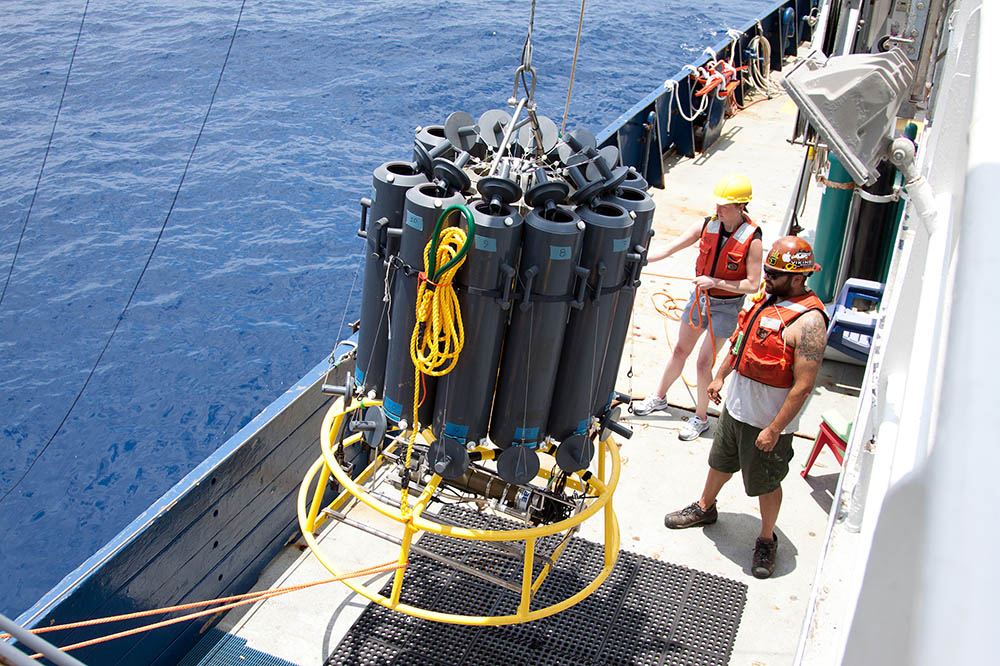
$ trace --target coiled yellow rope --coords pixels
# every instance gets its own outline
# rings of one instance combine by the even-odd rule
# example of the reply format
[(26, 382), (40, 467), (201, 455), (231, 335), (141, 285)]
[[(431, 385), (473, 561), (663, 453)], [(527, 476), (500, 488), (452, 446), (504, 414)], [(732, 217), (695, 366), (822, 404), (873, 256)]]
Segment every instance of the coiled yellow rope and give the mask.
[[(424, 272), (420, 273), (417, 296), (416, 323), (411, 337), (410, 354), (417, 373), (433, 376), (442, 376), (453, 370), (464, 343), (464, 331), (458, 301), (452, 283), (454, 276), (466, 259), (464, 255), (442, 274), (436, 284), (427, 273), (431, 268), (429, 261), (433, 240), (424, 247)], [(466, 233), (458, 227), (449, 227), (442, 230), (439, 237), (435, 265), (443, 266), (456, 257), (465, 243)]]
[[(453, 284), (454, 276), (465, 261), (466, 232), (458, 227), (446, 227), (429, 240), (424, 250), (424, 271), (419, 273), (416, 306), (416, 321), (410, 341), (410, 356), (414, 367), (413, 422), (405, 458), (405, 470), (410, 468), (413, 446), (418, 430), (417, 417), (418, 409), (426, 395), (423, 390), (423, 375), (438, 377), (448, 374), (455, 366), (464, 344), (464, 329), (458, 301)], [(401, 516), (409, 516), (408, 491), (407, 483), (401, 487)], [(435, 267), (444, 267), (435, 281), (431, 274), (435, 272)]]

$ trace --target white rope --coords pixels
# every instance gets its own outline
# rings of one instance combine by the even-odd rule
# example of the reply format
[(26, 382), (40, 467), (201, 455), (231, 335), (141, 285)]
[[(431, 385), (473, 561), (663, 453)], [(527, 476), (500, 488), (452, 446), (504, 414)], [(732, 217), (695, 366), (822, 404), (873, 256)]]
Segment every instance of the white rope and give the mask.
[(666, 132), (668, 136), (670, 133), (670, 125), (673, 114), (669, 111), (671, 110), (676, 93), (677, 81), (672, 79), (668, 79), (664, 81), (663, 86), (665, 90), (669, 91), (669, 94), (667, 106), (668, 113), (667, 114), (667, 121)]
[[(693, 111), (692, 115), (689, 117), (685, 114), (678, 98), (676, 107), (682, 118), (688, 122), (692, 122), (700, 116), (707, 108), (709, 100), (707, 96), (702, 97), (698, 108), (694, 108), (693, 86), (689, 83), (688, 87), (689, 93), (689, 104)], [(693, 75), (708, 75), (705, 72), (691, 65), (685, 65), (682, 69), (691, 71)]]
[(752, 85), (769, 98), (781, 93), (781, 87), (771, 81), (770, 72), (771, 46), (769, 42), (762, 34), (758, 34), (748, 43), (748, 49), (753, 53), (749, 65), (750, 77)]

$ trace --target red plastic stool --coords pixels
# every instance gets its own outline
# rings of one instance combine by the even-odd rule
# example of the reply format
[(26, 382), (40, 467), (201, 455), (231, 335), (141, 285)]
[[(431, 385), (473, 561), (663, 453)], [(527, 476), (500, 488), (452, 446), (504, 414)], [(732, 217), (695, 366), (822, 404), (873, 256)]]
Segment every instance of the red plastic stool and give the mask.
[(820, 425), (819, 432), (817, 436), (811, 453), (801, 474), (804, 479), (807, 476), (816, 459), (824, 446), (828, 446), (832, 452), (839, 464), (843, 465), (843, 457), (846, 450), (846, 442), (845, 438), (850, 431), (850, 424), (847, 428), (847, 431), (843, 437), (830, 425), (825, 416)]

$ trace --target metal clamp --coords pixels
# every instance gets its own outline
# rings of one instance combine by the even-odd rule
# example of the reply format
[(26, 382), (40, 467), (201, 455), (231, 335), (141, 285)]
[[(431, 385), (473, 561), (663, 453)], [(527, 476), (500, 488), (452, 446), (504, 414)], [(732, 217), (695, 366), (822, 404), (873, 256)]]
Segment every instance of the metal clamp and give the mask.
[(584, 302), (587, 285), (590, 272), (587, 268), (578, 265), (574, 269), (575, 277), (577, 282), (574, 290), (575, 294), (574, 300), (570, 301), (570, 307), (574, 309), (582, 309)]
[(513, 279), (516, 274), (515, 268), (505, 263), (500, 266), (500, 272), (506, 276), (503, 282), (501, 296), (499, 300), (499, 305), (502, 310), (506, 311), (510, 309), (513, 300), (512, 295), (513, 283)]
[(372, 204), (372, 199), (365, 197), (360, 200), (361, 210), (361, 215), (360, 226), (357, 235), (358, 237), (367, 238), (366, 222), (368, 212)]
[(531, 292), (534, 280), (539, 271), (538, 266), (532, 266), (524, 272), (525, 281), (522, 302), (520, 306), (521, 311), (526, 311), (531, 308), (532, 304), (531, 299)]

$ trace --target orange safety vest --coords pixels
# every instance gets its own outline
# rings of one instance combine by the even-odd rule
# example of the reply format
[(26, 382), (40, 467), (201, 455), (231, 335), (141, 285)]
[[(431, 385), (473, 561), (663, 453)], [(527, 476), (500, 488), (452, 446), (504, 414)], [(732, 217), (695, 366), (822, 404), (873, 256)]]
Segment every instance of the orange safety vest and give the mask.
[[(724, 280), (743, 280), (747, 275), (747, 266), (746, 257), (758, 226), (744, 213), (744, 222), (727, 240), (725, 244), (720, 248), (722, 224), (716, 216), (707, 219), (702, 231), (699, 248), (700, 252), (696, 262), (695, 270), (697, 276), (705, 275)], [(715, 297), (729, 297), (743, 295), (739, 292), (734, 292), (723, 289), (714, 288), (709, 290), (709, 295)]]
[(741, 375), (770, 386), (781, 388), (791, 388), (794, 382), (793, 371), (794, 351), (784, 340), (783, 331), (800, 316), (812, 310), (820, 311), (827, 321), (827, 316), (822, 301), (810, 291), (803, 295), (773, 303), (771, 297), (750, 309), (741, 312), (737, 329), (731, 339), (731, 365)]

